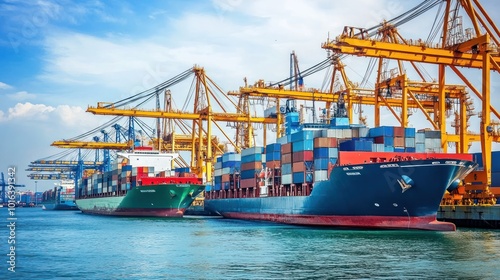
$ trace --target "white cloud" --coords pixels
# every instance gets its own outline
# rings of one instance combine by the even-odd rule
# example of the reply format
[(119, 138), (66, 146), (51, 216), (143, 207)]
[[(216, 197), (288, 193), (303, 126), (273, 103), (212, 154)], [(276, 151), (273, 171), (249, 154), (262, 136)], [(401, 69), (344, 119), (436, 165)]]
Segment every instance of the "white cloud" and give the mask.
[(26, 103), (17, 103), (13, 108), (9, 108), (7, 116), (3, 115), (2, 121), (18, 119), (31, 119), (44, 120), (48, 118), (49, 113), (55, 110), (55, 107), (47, 106), (43, 104), (33, 104), (28, 102)]
[[(97, 126), (108, 118), (96, 116), (86, 112), (83, 108), (78, 106), (60, 105), (55, 107), (42, 104), (33, 104), (29, 102), (24, 103), (18, 103), (13, 107), (8, 109), (6, 113), (0, 110), (0, 123), (8, 121), (12, 123), (18, 122), (20, 124), (27, 121), (41, 125), (50, 125), (57, 127), (73, 128), (78, 127), (79, 133), (81, 132), (81, 129), (90, 129)], [(67, 135), (64, 137), (70, 137), (74, 135)]]
[(29, 93), (26, 91), (21, 91), (16, 93), (6, 95), (10, 98), (10, 99), (18, 101), (29, 100), (27, 99), (32, 99), (36, 98), (36, 95), (31, 93)]
[(6, 89), (10, 89), (13, 87), (5, 83), (1, 82), (0, 83), (0, 90)]

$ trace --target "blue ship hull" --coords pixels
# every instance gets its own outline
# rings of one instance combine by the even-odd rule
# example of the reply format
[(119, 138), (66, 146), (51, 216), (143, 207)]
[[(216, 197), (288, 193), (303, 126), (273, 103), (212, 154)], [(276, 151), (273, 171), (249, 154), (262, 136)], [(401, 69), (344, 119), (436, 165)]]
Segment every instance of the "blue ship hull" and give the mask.
[(368, 228), (388, 228), (393, 229), (402, 228), (436, 230), (455, 230), (455, 225), (450, 223), (438, 222), (436, 218), (438, 207), (447, 188), (456, 180), (461, 180), (477, 166), (474, 162), (461, 160), (447, 159), (427, 159), (392, 162), (374, 163), (344, 166), (338, 166), (333, 169), (328, 180), (314, 183), (310, 196), (284, 196), (245, 198), (205, 199), (205, 209), (229, 218), (262, 220), (301, 225)]

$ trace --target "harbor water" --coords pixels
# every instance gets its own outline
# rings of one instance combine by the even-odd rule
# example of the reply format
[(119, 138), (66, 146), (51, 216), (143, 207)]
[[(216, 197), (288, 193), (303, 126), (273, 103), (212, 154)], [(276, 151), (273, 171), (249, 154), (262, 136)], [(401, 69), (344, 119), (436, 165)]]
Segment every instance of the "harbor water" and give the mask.
[(408, 230), (348, 230), (302, 227), (269, 223), (195, 217), (173, 219), (104, 217), (82, 214), (78, 211), (44, 211), (39, 208), (17, 208), (15, 234), (15, 272), (9, 271), (8, 256), (10, 246), (8, 242), (9, 231), (6, 208), (1, 208), (0, 213), (4, 225), (0, 231), (2, 256), (0, 279), (375, 279), (500, 279), (500, 230), (470, 229), (460, 228), (455, 232), (436, 232)]

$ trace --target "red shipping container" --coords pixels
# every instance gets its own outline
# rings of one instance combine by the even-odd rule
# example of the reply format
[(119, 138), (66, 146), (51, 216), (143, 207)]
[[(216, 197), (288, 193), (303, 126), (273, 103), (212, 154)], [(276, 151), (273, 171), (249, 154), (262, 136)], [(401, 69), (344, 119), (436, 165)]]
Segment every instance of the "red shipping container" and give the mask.
[(394, 127), (393, 133), (394, 131), (394, 137), (403, 137), (404, 139), (405, 135), (405, 128), (403, 127)]
[(260, 162), (250, 162), (246, 163), (242, 163), (241, 166), (241, 170), (257, 170), (262, 168), (262, 163)]
[(294, 152), (292, 156), (292, 161), (295, 162), (313, 161), (314, 160), (314, 156), (313, 151), (301, 151), (299, 152)]
[(292, 152), (292, 143), (286, 143), (281, 145), (281, 153), (284, 154), (288, 154)]
[(374, 137), (374, 143), (377, 144), (385, 144), (384, 141), (384, 137), (382, 136), (377, 136), (379, 137)]
[(328, 147), (333, 148), (339, 147), (338, 146), (338, 139), (334, 137), (328, 139), (330, 139), (330, 146)]
[(255, 187), (257, 182), (255, 178), (250, 178), (248, 179), (241, 179), (240, 182), (240, 187), (243, 188), (248, 188)]

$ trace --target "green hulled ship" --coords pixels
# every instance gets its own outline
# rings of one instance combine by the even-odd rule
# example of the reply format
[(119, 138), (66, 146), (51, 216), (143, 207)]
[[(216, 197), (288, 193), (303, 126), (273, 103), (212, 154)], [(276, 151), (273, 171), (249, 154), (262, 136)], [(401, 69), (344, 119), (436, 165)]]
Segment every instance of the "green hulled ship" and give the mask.
[(171, 161), (179, 155), (168, 153), (161, 153), (157, 151), (136, 151), (129, 153), (117, 153), (122, 157), (127, 159), (128, 164), (117, 164), (115, 169), (111, 171), (92, 175), (79, 181), (76, 202), (79, 209), (84, 213), (104, 215), (129, 216), (174, 217), (182, 217), (185, 211), (192, 203), (197, 195), (203, 191), (204, 187), (201, 179), (183, 169), (171, 170)]

